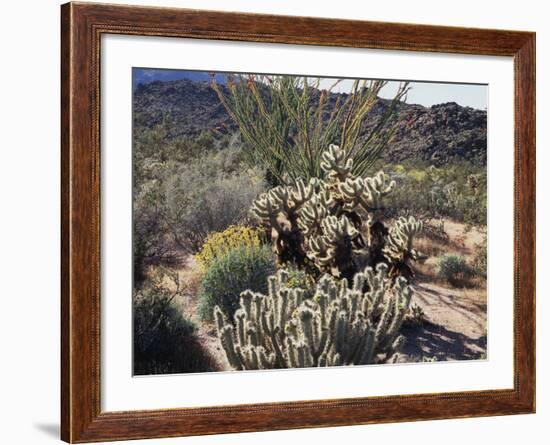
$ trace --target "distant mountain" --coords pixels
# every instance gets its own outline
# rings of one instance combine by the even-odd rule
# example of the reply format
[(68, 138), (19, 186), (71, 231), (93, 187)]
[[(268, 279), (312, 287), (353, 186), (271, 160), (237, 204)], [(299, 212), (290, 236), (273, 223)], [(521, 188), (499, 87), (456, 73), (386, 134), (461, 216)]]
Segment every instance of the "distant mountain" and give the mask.
[[(134, 88), (138, 87), (141, 84), (146, 84), (159, 81), (164, 82), (186, 79), (196, 81), (209, 82), (211, 79), (211, 75), (203, 71), (193, 71), (170, 69), (160, 69), (138, 68), (133, 68), (133, 84)], [(217, 83), (225, 83), (225, 77), (221, 74), (215, 74)]]
[[(456, 160), (466, 160), (478, 165), (486, 165), (487, 139), (487, 112), (466, 107), (451, 102), (427, 107), (402, 103), (399, 110), (397, 128), (394, 139), (384, 152), (383, 156), (387, 161), (402, 162), (406, 160), (420, 160), (440, 165)], [(167, 123), (168, 137), (187, 136), (195, 136), (206, 130), (211, 131), (231, 133), (237, 129), (206, 79), (191, 80), (187, 78), (178, 80), (158, 81), (138, 84), (134, 90), (134, 124), (136, 129), (146, 127), (151, 128), (163, 122)], [(379, 99), (364, 127), (366, 133), (375, 123), (391, 101)], [(334, 102), (338, 93), (333, 93), (329, 105)]]

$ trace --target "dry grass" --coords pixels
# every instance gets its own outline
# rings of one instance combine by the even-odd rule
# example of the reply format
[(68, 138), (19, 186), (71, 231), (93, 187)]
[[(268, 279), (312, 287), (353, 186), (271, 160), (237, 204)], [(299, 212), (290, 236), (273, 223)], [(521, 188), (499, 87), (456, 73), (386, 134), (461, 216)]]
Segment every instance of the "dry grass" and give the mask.
[[(449, 220), (444, 220), (444, 225), (445, 237), (432, 237), (424, 236), (418, 237), (415, 241), (415, 247), (424, 254), (428, 255), (428, 259), (421, 264), (417, 264), (415, 268), (421, 279), (442, 284), (442, 285), (449, 285), (438, 278), (438, 262), (441, 256), (450, 254), (463, 256), (469, 264), (473, 264), (476, 247), (483, 242), (484, 232), (479, 228), (466, 226), (466, 225)], [(486, 280), (481, 277), (473, 277), (468, 284), (468, 288), (480, 288), (485, 290), (486, 286)]]

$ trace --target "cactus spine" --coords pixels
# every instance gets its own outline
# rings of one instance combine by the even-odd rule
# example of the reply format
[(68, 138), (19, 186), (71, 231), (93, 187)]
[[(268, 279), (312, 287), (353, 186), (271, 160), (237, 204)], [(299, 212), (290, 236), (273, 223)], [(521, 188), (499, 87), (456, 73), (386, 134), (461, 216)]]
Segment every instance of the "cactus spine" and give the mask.
[(412, 291), (402, 276), (392, 283), (388, 276), (388, 267), (384, 264), (379, 264), (375, 271), (369, 267), (355, 274), (351, 283), (344, 279), (338, 280), (327, 274), (323, 275), (318, 282), (313, 300), (305, 298), (305, 289), (286, 287), (288, 273), (283, 269), (269, 279), (268, 295), (246, 291), (241, 294), (240, 306), (229, 323), (218, 306), (214, 311), (219, 337), (231, 367), (237, 370), (356, 365), (387, 362), (396, 358), (396, 353), (405, 341), (399, 333), (402, 322), (408, 310)]

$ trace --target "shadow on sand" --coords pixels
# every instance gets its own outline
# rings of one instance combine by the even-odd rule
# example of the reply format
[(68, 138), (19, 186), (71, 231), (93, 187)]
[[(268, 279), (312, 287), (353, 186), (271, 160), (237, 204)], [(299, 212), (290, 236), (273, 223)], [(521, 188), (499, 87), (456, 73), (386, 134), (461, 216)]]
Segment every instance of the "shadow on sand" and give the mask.
[(443, 326), (433, 324), (428, 322), (420, 326), (403, 326), (402, 333), (407, 340), (402, 352), (412, 358), (416, 358), (416, 361), (421, 361), (423, 357), (431, 358), (435, 356), (439, 361), (454, 360), (474, 360), (484, 358), (486, 354), (487, 340), (486, 335), (475, 339), (458, 332), (451, 331)]

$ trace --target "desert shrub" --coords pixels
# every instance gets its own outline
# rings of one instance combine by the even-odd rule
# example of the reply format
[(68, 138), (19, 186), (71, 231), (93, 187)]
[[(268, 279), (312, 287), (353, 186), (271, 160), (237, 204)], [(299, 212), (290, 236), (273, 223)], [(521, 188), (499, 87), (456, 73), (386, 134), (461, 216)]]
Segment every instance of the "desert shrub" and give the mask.
[(194, 253), (202, 246), (210, 232), (222, 231), (232, 224), (246, 222), (250, 203), (264, 188), (261, 172), (245, 168), (238, 145), (220, 151), (207, 153), (200, 157), (183, 162), (168, 161), (162, 162), (153, 158), (147, 158), (135, 163), (135, 171), (141, 171), (134, 176), (133, 209), (134, 279), (138, 285), (144, 280), (147, 265), (170, 264), (181, 259), (181, 252)]
[(249, 289), (259, 292), (267, 292), (267, 277), (275, 272), (275, 265), (274, 256), (269, 246), (265, 245), (251, 247), (239, 247), (229, 251), (226, 255), (215, 258), (205, 272), (199, 291), (199, 313), (202, 320), (212, 322), (214, 306), (220, 306), (227, 313), (232, 315), (239, 305), (239, 296), (242, 291)]
[(426, 219), (438, 219), (444, 217), (449, 217), (468, 224), (486, 225), (487, 211), (486, 170), (465, 162), (461, 163), (456, 162), (451, 166), (437, 168), (433, 166), (421, 165), (404, 166), (400, 165), (394, 165), (386, 166), (392, 179), (398, 184), (396, 191), (387, 201), (386, 212), (388, 216), (403, 216), (414, 215), (421, 216)]
[(212, 361), (199, 344), (195, 335), (196, 329), (195, 325), (183, 315), (181, 308), (177, 303), (177, 298), (183, 294), (177, 276), (173, 274), (157, 274), (140, 289), (135, 291), (133, 295), (133, 345), (134, 374), (139, 375), (207, 371), (212, 370)]
[[(429, 231), (428, 234), (425, 229), (424, 231), (422, 236), (416, 240), (416, 247), (426, 255), (430, 257), (437, 257), (445, 253), (446, 249), (445, 244), (448, 241), (443, 241), (435, 240), (431, 237)], [(427, 225), (423, 228), (426, 229)]]
[(262, 174), (251, 170), (246, 171), (238, 170), (234, 164), (236, 160), (232, 157), (239, 155), (228, 150), (213, 155), (204, 157), (197, 162), (182, 164), (164, 182), (166, 201), (166, 222), (178, 246), (187, 252), (196, 253), (204, 243), (210, 233), (223, 231), (230, 225), (246, 222), (248, 215), (248, 208), (253, 199), (264, 189)]
[(163, 192), (158, 182), (151, 181), (144, 185), (138, 190), (134, 190), (133, 217), (133, 267), (134, 285), (139, 287), (145, 278), (146, 268), (151, 265), (173, 263), (178, 259), (178, 255), (174, 252), (172, 240), (169, 233), (169, 228), (164, 217), (165, 211), (165, 202)]
[(432, 241), (439, 243), (444, 244), (448, 243), (450, 239), (449, 235), (445, 229), (445, 222), (443, 218), (432, 220), (428, 219), (428, 223), (425, 224), (423, 233), (425, 237)]
[[(146, 270), (149, 265), (170, 264), (182, 258), (178, 253), (181, 249), (177, 242), (177, 237), (179, 224), (168, 199), (172, 184), (172, 178), (183, 165), (191, 165), (198, 170), (211, 159), (216, 160), (208, 171), (208, 175), (215, 180), (220, 175), (227, 176), (231, 171), (235, 171), (242, 163), (236, 148), (219, 151), (211, 136), (204, 133), (193, 139), (185, 137), (169, 138), (166, 125), (159, 125), (149, 129), (136, 130), (134, 136), (133, 169), (133, 238), (134, 280), (139, 287), (144, 279)], [(197, 187), (203, 186), (201, 181), (194, 185), (188, 181), (187, 185), (198, 194)]]
[(459, 255), (448, 254), (441, 257), (438, 262), (438, 273), (439, 277), (454, 285), (459, 285), (467, 283), (474, 273), (471, 267), (463, 257)]
[(484, 278), (488, 277), (487, 276), (487, 238), (485, 235), (483, 242), (477, 245), (476, 245), (474, 254), (473, 263), (473, 269), (475, 270), (476, 274)]
[(405, 316), (404, 321), (405, 324), (413, 326), (420, 326), (424, 325), (427, 321), (426, 315), (422, 307), (415, 303), (412, 303), (409, 307), (409, 309)]
[(316, 284), (314, 276), (313, 276), (305, 271), (298, 268), (292, 264), (287, 264), (285, 268), (288, 278), (285, 285), (290, 289), (302, 289), (304, 293), (304, 297), (307, 298), (313, 297), (315, 290)]
[(445, 169), (432, 170), (431, 176), (434, 183), (430, 192), (430, 198), (436, 213), (445, 216), (449, 216), (470, 225), (487, 225), (487, 174), (484, 168), (475, 167), (466, 163), (459, 163)]
[(239, 225), (232, 225), (221, 232), (214, 232), (209, 234), (205, 242), (195, 257), (202, 267), (207, 269), (215, 259), (226, 255), (231, 250), (239, 248), (258, 248), (262, 242), (266, 238), (265, 233), (261, 228)]
[(388, 266), (381, 262), (375, 270), (369, 267), (355, 275), (350, 283), (345, 279), (339, 280), (327, 274), (323, 275), (316, 283), (315, 297), (311, 299), (305, 298), (305, 290), (299, 287), (288, 287), (288, 272), (283, 269), (269, 279), (269, 292), (265, 294), (247, 290), (241, 294), (239, 309), (228, 319), (220, 307), (216, 306), (215, 315), (219, 338), (231, 366), (236, 370), (356, 365), (392, 362), (398, 358), (397, 354), (405, 341), (405, 337), (399, 333), (412, 296), (412, 290), (400, 276), (393, 285), (388, 276)]
[(136, 128), (134, 132), (134, 162), (139, 163), (144, 160), (147, 160), (164, 163), (169, 161), (176, 162), (188, 162), (201, 156), (209, 152), (215, 151), (219, 149), (218, 141), (214, 138), (210, 132), (205, 131), (194, 137), (186, 136), (181, 136), (175, 137), (169, 133), (173, 127), (166, 123), (162, 123), (151, 128), (145, 127)]
[[(355, 80), (348, 94), (335, 96), (330, 91), (341, 82), (337, 79), (328, 90), (320, 90), (320, 79), (311, 79), (299, 76), (230, 76), (225, 86), (219, 86), (213, 78), (212, 85), (225, 108), (239, 128), (244, 142), (244, 148), (249, 166), (264, 165), (267, 172), (267, 178), (271, 185), (288, 185), (300, 178), (307, 180), (313, 177), (319, 178), (325, 176), (321, 166), (321, 155), (328, 145), (339, 141), (348, 158), (354, 157), (353, 173), (361, 176), (369, 170), (393, 135), (395, 118), (402, 99), (408, 89), (407, 83), (400, 84), (393, 100), (386, 105), (378, 102), (378, 93), (388, 82), (377, 80)], [(371, 111), (377, 106), (383, 107), (383, 111), (366, 133), (364, 124), (372, 115)]]

